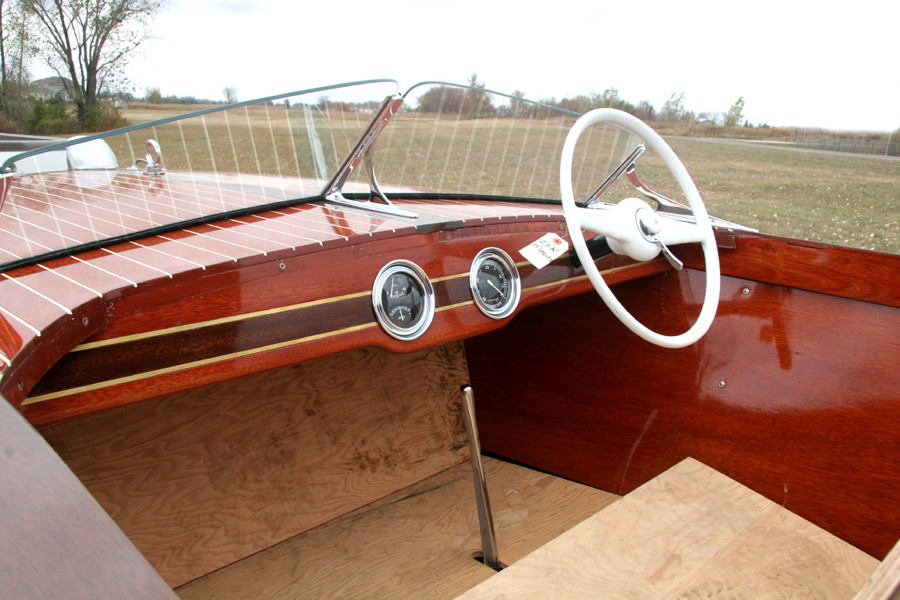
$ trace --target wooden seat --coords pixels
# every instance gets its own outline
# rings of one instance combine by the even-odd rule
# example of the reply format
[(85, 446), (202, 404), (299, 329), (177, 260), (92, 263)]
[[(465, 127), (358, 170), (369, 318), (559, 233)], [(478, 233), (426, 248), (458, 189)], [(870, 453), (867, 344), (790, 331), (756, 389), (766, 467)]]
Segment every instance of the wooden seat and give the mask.
[(805, 598), (853, 598), (879, 564), (875, 559), (745, 487), (693, 459), (685, 460), (458, 598), (466, 600), (504, 598)]

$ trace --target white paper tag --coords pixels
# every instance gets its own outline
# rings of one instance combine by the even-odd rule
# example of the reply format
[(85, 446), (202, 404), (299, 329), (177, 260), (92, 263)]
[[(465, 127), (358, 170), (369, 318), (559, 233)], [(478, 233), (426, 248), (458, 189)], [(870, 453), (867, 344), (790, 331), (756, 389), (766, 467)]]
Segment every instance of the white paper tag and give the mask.
[(566, 253), (569, 248), (569, 244), (557, 235), (553, 233), (548, 233), (544, 236), (520, 250), (521, 254), (538, 269), (542, 268), (560, 256)]

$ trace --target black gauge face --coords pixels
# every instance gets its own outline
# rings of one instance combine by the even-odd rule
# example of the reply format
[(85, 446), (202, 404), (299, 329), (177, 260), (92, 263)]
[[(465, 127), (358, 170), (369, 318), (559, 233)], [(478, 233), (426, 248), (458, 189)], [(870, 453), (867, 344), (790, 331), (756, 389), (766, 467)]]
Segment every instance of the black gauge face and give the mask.
[(495, 258), (487, 258), (479, 265), (476, 275), (476, 286), (479, 296), (486, 305), (492, 308), (499, 307), (510, 299), (510, 274), (507, 267)]
[(517, 307), (521, 292), (519, 275), (515, 265), (510, 257), (504, 252), (497, 248), (487, 248), (478, 253), (473, 261), (472, 267), (470, 271), (470, 287), (476, 306), (487, 316), (494, 319), (501, 319), (510, 315)]
[(395, 272), (388, 277), (382, 288), (382, 304), (388, 320), (399, 328), (409, 329), (413, 326), (422, 313), (423, 299), (422, 287), (411, 277), (407, 274), (402, 272)]
[(411, 340), (420, 336), (429, 326), (434, 316), (434, 292), (426, 274), (416, 265), (408, 261), (398, 260), (390, 263), (383, 268), (376, 278), (372, 292), (373, 307), (377, 318), (383, 329), (390, 335), (401, 340)]

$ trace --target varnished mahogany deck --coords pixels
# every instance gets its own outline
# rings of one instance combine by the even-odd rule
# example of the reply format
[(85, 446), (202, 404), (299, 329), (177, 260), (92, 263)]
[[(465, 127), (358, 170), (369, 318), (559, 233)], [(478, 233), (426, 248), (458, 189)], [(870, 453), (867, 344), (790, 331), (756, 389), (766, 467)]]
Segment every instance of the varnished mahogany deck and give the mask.
[[(36, 425), (48, 423), (361, 346), (374, 345), (397, 351), (413, 351), (457, 340), (502, 326), (474, 308), (466, 279), (474, 254), (490, 245), (501, 247), (511, 255), (549, 230), (566, 236), (560, 206), (509, 202), (401, 201), (402, 205), (427, 215), (425, 226), (317, 203), (285, 207), (159, 234), (2, 273), (0, 328), (0, 391)], [(155, 207), (144, 225), (155, 226), (198, 212), (249, 206), (261, 200), (244, 192), (215, 190), (195, 183), (121, 173), (93, 192), (74, 193), (79, 173), (24, 178), (16, 182), (0, 215), (0, 238), (9, 252), (22, 257), (116, 233), (89, 229), (91, 220), (119, 223), (121, 233), (139, 228), (129, 220), (137, 207)], [(417, 262), (436, 284), (438, 314), (430, 330), (419, 340), (402, 344), (376, 326), (369, 296), (374, 275), (389, 261), (400, 258)], [(540, 272), (522, 261), (523, 307), (585, 290), (587, 280), (562, 260)], [(617, 270), (631, 262), (611, 256), (603, 262), (613, 280), (623, 280), (668, 268), (662, 263), (639, 266), (626, 273)], [(51, 229), (47, 217), (57, 212), (73, 215)], [(103, 217), (109, 210), (121, 216), (115, 220)], [(436, 219), (444, 231), (430, 231)]]

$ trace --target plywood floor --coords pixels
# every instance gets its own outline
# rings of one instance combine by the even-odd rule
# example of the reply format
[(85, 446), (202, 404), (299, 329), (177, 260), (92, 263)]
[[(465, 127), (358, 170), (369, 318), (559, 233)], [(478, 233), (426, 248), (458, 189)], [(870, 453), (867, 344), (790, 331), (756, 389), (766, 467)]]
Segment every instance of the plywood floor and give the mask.
[(693, 459), (686, 459), (512, 566), (466, 593), (460, 600), (538, 599), (553, 598), (662, 599), (666, 598), (757, 599), (811, 598), (827, 600), (851, 600), (879, 565), (877, 560), (758, 494)]
[[(263, 600), (306, 598), (453, 598), (496, 573), (473, 559), (480, 546), (471, 464), (463, 463), (376, 502), (176, 589), (182, 600), (253, 598)], [(485, 458), (485, 466), (496, 523), (500, 560), (512, 564), (617, 499), (615, 495), (501, 461)]]

